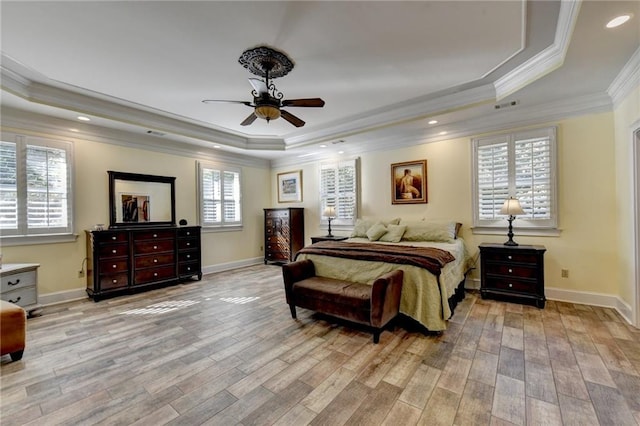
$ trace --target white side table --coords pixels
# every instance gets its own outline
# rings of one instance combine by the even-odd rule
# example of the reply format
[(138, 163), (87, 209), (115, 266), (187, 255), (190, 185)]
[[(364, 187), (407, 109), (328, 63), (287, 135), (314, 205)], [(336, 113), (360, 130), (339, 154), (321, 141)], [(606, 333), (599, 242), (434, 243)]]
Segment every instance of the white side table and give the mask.
[(0, 270), (1, 287), (0, 290), (0, 299), (13, 303), (20, 306), (28, 312), (30, 317), (35, 311), (41, 308), (38, 302), (37, 275), (37, 270), (40, 265), (32, 263), (3, 264)]

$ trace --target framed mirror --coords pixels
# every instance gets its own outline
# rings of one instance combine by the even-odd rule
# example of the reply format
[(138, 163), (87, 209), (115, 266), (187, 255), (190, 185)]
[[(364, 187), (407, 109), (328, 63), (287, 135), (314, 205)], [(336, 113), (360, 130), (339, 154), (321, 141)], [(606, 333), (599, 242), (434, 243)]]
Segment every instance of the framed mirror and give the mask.
[(175, 226), (175, 177), (171, 177), (141, 174), (112, 171), (108, 171), (109, 177), (109, 192), (110, 228), (157, 226)]

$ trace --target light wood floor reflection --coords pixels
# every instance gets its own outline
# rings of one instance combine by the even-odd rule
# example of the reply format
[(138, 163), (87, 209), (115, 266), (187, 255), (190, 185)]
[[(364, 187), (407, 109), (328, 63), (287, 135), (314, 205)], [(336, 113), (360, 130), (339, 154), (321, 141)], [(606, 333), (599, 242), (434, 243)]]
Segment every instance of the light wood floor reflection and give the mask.
[(298, 320), (292, 319), (285, 301), (280, 266), (260, 265), (207, 276), (201, 281), (95, 302), (88, 299), (44, 308), (43, 315), (28, 320), (27, 346), (22, 361), (10, 362), (9, 355), (2, 356), (0, 390), (0, 423), (4, 426), (27, 424), (182, 425), (379, 425), (510, 425), (640, 425), (640, 331), (630, 326), (612, 309), (549, 301), (545, 309), (481, 299), (471, 291), (458, 307), (445, 333), (429, 336), (399, 328), (382, 333), (380, 344), (374, 345), (368, 331), (344, 326), (298, 308)]

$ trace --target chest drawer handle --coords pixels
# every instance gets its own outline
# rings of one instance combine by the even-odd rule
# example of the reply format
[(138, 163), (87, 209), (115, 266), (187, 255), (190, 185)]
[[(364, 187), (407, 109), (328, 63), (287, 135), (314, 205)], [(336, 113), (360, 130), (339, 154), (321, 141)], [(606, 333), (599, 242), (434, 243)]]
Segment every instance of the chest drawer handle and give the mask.
[(114, 254), (118, 253), (117, 252), (117, 250), (113, 249), (112, 252)]
[(158, 248), (157, 246), (153, 246), (153, 248), (154, 250)]
[(14, 286), (19, 284), (20, 283), (20, 279), (18, 279), (14, 282), (9, 281), (8, 284), (10, 286)]
[(514, 286), (512, 285), (514, 284), (510, 283), (508, 284), (509, 288), (512, 288)]
[(155, 276), (153, 277), (155, 277), (159, 276), (158, 275), (157, 271), (156, 273), (155, 271), (153, 275)]
[(113, 279), (112, 282), (114, 284), (118, 283), (117, 282), (117, 279)]
[(157, 234), (153, 234), (153, 237), (156, 238), (157, 238)]
[(112, 236), (112, 240), (116, 240), (118, 238), (116, 236)]
[(190, 259), (191, 256), (189, 254), (185, 256), (187, 257), (185, 258)]
[(19, 296), (14, 300), (11, 299), (7, 300), (11, 303), (15, 303), (14, 304), (20, 301), (21, 300), (21, 296)]
[(511, 273), (514, 271), (510, 268), (509, 270), (508, 268), (508, 272)]
[(190, 243), (188, 241), (186, 245), (189, 246), (190, 246)]
[(116, 266), (118, 265), (114, 264), (113, 263), (112, 268), (116, 269), (118, 267)]
[(190, 234), (190, 232), (186, 232), (186, 235), (189, 236)]
[(187, 267), (187, 271), (191, 271), (191, 267)]
[(158, 259), (153, 259), (153, 262), (156, 263), (158, 262)]
[(513, 256), (509, 255), (506, 257), (510, 260), (512, 260), (512, 257)]

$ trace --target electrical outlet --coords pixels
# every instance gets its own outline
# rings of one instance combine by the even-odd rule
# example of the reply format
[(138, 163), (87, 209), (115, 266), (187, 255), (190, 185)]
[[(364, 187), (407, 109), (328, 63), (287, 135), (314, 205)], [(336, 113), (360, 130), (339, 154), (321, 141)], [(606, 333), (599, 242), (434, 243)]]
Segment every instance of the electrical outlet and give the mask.
[(78, 272), (78, 278), (80, 278), (84, 277), (84, 272), (85, 271), (81, 270), (79, 271)]
[(567, 269), (562, 269), (561, 272), (561, 277), (566, 278), (570, 277), (569, 276), (569, 270)]
[(261, 244), (260, 249), (261, 253), (263, 251), (263, 247)]

